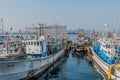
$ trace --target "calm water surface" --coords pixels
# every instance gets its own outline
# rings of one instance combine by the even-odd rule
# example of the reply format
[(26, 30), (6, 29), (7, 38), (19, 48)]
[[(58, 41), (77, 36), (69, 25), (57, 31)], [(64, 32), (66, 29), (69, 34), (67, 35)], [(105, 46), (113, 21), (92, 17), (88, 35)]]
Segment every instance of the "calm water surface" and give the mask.
[(52, 66), (50, 70), (49, 70), (42, 76), (41, 76), (37, 79), (34, 80), (102, 80), (102, 76), (97, 72), (96, 71), (93, 66), (93, 63), (91, 63), (87, 60), (85, 55), (82, 55), (82, 53), (79, 55), (76, 54), (71, 51), (68, 55), (68, 56), (63, 58), (57, 62), (54, 66)]

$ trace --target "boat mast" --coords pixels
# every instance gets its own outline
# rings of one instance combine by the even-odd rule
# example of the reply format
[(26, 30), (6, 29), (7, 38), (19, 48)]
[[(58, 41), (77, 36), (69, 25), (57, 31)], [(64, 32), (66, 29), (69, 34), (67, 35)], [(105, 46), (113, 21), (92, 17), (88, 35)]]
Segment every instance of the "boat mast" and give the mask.
[[(39, 34), (40, 32), (39, 36), (42, 36), (42, 31), (41, 33), (42, 30), (41, 29), (43, 25), (44, 24), (40, 24), (39, 22)], [(43, 43), (41, 40), (40, 43), (42, 47), (41, 48), (43, 53), (43, 46), (44, 48)]]
[(42, 26), (39, 22), (39, 32), (40, 34), (39, 35), (41, 36), (41, 26)]
[(108, 24), (105, 24), (105, 36), (103, 37), (108, 38)]
[(12, 40), (13, 37), (12, 32), (12, 26), (10, 29), (10, 39)]
[(6, 32), (6, 48), (8, 54), (8, 32)]
[(2, 30), (1, 28), (3, 34), (4, 30), (3, 21), (3, 18), (1, 18), (0, 23), (1, 21)]

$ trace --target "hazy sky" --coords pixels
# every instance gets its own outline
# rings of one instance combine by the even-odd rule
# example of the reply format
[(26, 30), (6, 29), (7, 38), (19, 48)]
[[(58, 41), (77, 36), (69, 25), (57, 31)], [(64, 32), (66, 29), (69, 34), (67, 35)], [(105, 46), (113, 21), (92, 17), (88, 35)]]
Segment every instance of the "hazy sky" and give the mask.
[[(13, 27), (13, 30), (16, 31), (20, 28), (24, 29), (26, 27), (32, 27), (33, 24), (38, 25), (38, 23), (47, 23), (48, 25), (57, 23), (63, 25), (67, 25), (67, 28), (70, 29), (82, 28), (86, 29), (93, 29), (100, 30), (100, 31), (104, 30), (104, 25), (105, 23), (109, 24), (109, 28), (111, 29), (115, 28), (116, 30), (120, 30), (120, 0), (0, 0), (0, 18), (3, 18), (4, 20), (4, 24), (5, 30), (9, 30), (10, 27)], [(0, 26), (1, 28), (1, 24), (0, 22)]]

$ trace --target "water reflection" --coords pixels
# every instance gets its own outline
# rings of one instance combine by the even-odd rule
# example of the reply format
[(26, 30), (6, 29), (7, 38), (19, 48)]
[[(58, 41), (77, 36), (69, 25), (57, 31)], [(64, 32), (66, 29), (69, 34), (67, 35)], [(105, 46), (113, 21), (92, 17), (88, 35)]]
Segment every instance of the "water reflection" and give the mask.
[(56, 63), (45, 73), (41, 76), (40, 77), (31, 79), (32, 80), (101, 80), (103, 79), (101, 75), (94, 69), (94, 64), (90, 61), (87, 60), (87, 54), (85, 53), (81, 53), (77, 54), (79, 53), (73, 53), (72, 51), (66, 56), (65, 56)]

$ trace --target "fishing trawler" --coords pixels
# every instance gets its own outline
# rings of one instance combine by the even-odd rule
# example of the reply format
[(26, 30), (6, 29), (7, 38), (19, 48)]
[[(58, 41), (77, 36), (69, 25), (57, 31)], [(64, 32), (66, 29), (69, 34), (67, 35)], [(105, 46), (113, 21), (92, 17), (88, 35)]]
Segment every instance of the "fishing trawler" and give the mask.
[(78, 35), (77, 42), (75, 46), (74, 52), (80, 52), (84, 51), (84, 33), (82, 33)]
[(63, 45), (63, 44), (59, 39), (59, 41), (53, 38), (47, 39), (46, 39), (42, 36), (36, 35), (33, 37), (34, 36), (30, 36), (24, 40), (25, 48), (25, 55), (21, 56), (22, 57), (18, 56), (17, 58), (15, 57), (11, 59), (9, 58), (11, 57), (6, 58), (2, 58), (0, 61), (0, 78), (3, 80), (15, 80), (24, 79), (28, 79), (35, 76), (40, 75), (42, 75), (43, 72), (51, 66), (65, 54), (64, 52), (65, 50), (65, 45)]
[(116, 34), (114, 34), (113, 37), (108, 37), (98, 38), (96, 42), (99, 44), (97, 44), (92, 48), (90, 49), (93, 55), (92, 54), (93, 61), (96, 62), (94, 63), (98, 65), (108, 78), (108, 80), (120, 80), (120, 37), (116, 36)]
[(23, 54), (22, 49), (25, 47), (23, 43), (22, 44), (22, 39), (21, 38), (13, 37), (11, 34), (9, 35), (6, 34), (3, 39), (0, 45), (0, 58), (4, 58), (8, 57), (15, 56)]

